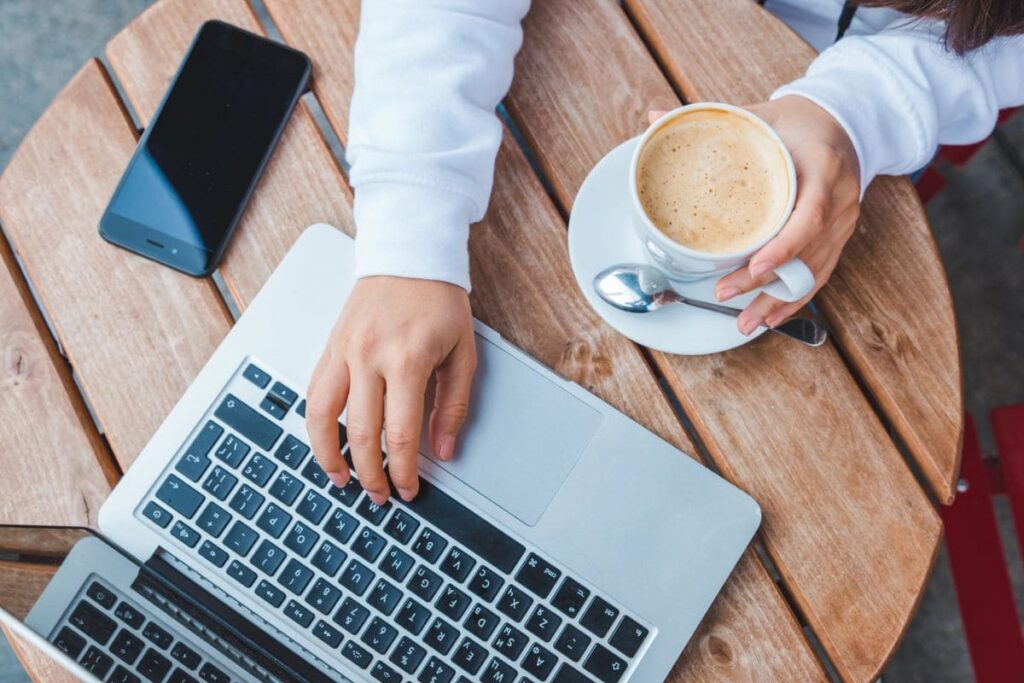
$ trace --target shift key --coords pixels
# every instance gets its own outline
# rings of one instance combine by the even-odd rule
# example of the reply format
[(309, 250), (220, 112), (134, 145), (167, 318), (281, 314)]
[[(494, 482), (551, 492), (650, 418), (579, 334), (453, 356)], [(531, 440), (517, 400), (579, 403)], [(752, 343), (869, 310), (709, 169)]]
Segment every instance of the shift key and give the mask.
[(269, 450), (281, 435), (282, 429), (265, 417), (233, 395), (228, 394), (215, 412), (215, 416), (237, 431), (243, 436), (264, 450)]

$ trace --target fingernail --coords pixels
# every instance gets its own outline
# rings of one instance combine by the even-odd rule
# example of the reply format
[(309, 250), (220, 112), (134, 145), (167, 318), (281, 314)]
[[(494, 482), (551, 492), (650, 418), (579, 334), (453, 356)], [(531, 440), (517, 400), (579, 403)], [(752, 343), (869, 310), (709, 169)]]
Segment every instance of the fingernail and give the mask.
[(339, 488), (343, 488), (348, 483), (349, 477), (342, 473), (335, 471), (328, 471), (326, 473), (333, 485)]
[(445, 435), (440, 440), (438, 452), (438, 457), (443, 460), (448, 460), (453, 456), (455, 438), (451, 435)]
[(774, 328), (784, 320), (784, 316), (777, 314), (773, 314), (765, 320), (765, 325), (770, 328)]
[(716, 293), (716, 296), (719, 301), (724, 301), (732, 298), (739, 294), (739, 289), (735, 287), (725, 287)]
[(413, 489), (401, 488), (400, 487), (397, 489), (400, 496), (403, 500), (407, 502), (412, 500), (416, 496), (416, 491), (412, 490)]
[(743, 335), (748, 336), (754, 331), (763, 323), (763, 319), (759, 317), (744, 322), (739, 329)]
[(372, 501), (379, 506), (383, 506), (388, 500), (388, 495), (375, 492), (367, 492)]
[(766, 273), (772, 269), (770, 264), (766, 262), (756, 262), (750, 264), (749, 271), (752, 277), (756, 278)]

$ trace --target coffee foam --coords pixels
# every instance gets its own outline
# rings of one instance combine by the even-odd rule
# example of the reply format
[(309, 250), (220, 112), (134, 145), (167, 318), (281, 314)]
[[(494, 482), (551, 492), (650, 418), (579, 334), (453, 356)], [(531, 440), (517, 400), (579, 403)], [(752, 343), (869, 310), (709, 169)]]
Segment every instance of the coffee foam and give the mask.
[(643, 208), (655, 226), (675, 242), (698, 251), (714, 253), (731, 253), (741, 251), (759, 242), (776, 227), (787, 209), (790, 190), (790, 179), (787, 160), (777, 141), (757, 124), (738, 114), (721, 110), (698, 110), (683, 115), (665, 125), (650, 137), (641, 153), (637, 167), (637, 188)]

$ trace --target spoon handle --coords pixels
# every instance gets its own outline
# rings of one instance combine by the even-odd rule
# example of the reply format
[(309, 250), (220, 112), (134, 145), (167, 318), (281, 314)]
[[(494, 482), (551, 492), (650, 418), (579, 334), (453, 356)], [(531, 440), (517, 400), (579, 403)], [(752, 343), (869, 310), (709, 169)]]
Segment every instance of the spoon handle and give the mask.
[(705, 301), (690, 298), (678, 293), (673, 290), (672, 293), (678, 302), (694, 307), (731, 316), (736, 318), (742, 313), (742, 309)]
[[(822, 346), (827, 338), (827, 332), (825, 326), (815, 320), (804, 318), (791, 318), (773, 328), (768, 328), (772, 331), (794, 339), (812, 347)], [(737, 308), (690, 298), (673, 291), (678, 302), (698, 308), (720, 313), (734, 317), (738, 317), (743, 310)]]

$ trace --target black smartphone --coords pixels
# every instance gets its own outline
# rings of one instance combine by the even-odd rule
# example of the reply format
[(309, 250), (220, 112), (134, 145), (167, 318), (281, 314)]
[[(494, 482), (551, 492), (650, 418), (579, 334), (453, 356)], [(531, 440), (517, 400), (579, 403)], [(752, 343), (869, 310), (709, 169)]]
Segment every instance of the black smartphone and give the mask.
[(107, 241), (193, 276), (206, 276), (216, 268), (247, 202), (297, 102), (306, 89), (311, 70), (310, 59), (301, 52), (219, 21), (208, 21), (201, 26), (112, 197), (100, 223), (100, 234)]

